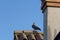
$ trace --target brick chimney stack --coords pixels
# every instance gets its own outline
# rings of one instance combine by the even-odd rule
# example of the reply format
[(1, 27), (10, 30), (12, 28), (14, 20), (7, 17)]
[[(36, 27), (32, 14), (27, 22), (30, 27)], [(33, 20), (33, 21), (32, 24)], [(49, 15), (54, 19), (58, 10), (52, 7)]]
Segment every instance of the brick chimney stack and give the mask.
[(54, 40), (56, 36), (57, 36), (60, 31), (60, 0), (41, 0), (41, 7), (43, 15), (43, 20), (44, 24), (43, 22), (44, 30), (44, 40)]

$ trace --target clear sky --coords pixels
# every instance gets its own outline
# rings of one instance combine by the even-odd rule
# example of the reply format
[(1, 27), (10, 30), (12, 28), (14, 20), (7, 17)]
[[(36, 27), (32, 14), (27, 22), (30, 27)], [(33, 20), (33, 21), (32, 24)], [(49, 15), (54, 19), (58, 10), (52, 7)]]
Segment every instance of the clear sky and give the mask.
[(33, 23), (34, 22), (35, 22), (37, 26), (40, 26), (38, 27), (42, 29), (43, 32), (43, 16), (41, 9), (41, 1), (39, 0), (0, 0), (0, 40), (13, 40), (14, 34), (13, 36), (14, 30), (33, 30), (31, 26)]

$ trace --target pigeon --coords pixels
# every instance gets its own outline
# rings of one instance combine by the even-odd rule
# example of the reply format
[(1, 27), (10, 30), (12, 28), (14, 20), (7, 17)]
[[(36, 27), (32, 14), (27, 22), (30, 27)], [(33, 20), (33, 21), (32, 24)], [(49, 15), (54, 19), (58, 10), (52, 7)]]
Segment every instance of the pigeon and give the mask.
[(36, 23), (33, 23), (32, 28), (35, 30), (40, 30), (41, 32), (41, 29), (34, 24)]

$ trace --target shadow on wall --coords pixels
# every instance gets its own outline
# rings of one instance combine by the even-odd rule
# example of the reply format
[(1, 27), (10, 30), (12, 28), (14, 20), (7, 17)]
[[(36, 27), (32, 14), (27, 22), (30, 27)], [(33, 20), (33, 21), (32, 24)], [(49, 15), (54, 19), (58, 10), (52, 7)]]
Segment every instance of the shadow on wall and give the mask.
[(56, 36), (54, 40), (60, 40), (60, 31), (57, 36)]
[(22, 40), (26, 40), (28, 39), (24, 39)]

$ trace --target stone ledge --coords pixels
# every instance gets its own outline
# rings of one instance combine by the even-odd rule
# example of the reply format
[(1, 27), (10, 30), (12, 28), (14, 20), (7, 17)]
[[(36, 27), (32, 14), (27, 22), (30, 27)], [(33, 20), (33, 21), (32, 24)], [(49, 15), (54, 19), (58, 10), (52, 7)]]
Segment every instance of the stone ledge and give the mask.
[(60, 1), (53, 1), (49, 0), (47, 1), (43, 1), (41, 5), (42, 5), (41, 8), (42, 12), (44, 12), (47, 6), (48, 7), (60, 7)]

